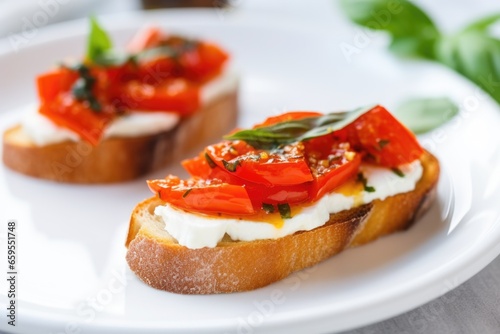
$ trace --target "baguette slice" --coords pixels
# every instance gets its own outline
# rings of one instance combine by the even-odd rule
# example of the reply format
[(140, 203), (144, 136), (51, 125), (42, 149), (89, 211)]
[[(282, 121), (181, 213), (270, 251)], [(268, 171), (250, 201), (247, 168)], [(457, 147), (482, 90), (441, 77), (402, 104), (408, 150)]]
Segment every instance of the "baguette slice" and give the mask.
[(434, 195), (439, 175), (439, 163), (435, 157), (425, 151), (421, 159), (425, 171), (413, 191), (389, 197), (384, 200), (377, 200), (362, 206), (330, 215), (330, 219), (326, 224), (311, 231), (301, 232), (274, 240), (262, 240), (247, 242), (230, 240), (227, 236), (214, 248), (190, 249), (180, 245), (164, 229), (164, 224), (161, 218), (154, 215), (154, 208), (162, 203), (158, 198), (150, 198), (137, 205), (132, 214), (126, 245), (128, 249), (126, 258), (130, 267), (140, 279), (154, 288), (182, 294), (202, 294), (225, 293), (251, 290), (262, 287), (284, 278), (293, 272), (316, 264), (349, 247), (365, 244), (384, 235), (408, 228), (428, 207)]
[(133, 179), (163, 167), (169, 163), (178, 160), (179, 156), (205, 142), (214, 140), (235, 127), (237, 115), (237, 91), (220, 97), (197, 111), (191, 116), (181, 120), (174, 129), (156, 134), (134, 137), (113, 137), (105, 139), (97, 146), (93, 147), (85, 141), (74, 142), (68, 141), (43, 146), (39, 146), (32, 142), (19, 124), (7, 130), (3, 136), (3, 163), (11, 169), (30, 176), (62, 182), (77, 183), (104, 183), (121, 182)]

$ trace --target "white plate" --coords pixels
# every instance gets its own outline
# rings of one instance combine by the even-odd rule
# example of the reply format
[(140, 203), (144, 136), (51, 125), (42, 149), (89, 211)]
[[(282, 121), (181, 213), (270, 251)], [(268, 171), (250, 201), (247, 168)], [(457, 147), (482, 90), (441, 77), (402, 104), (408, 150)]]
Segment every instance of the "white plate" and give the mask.
[[(443, 171), (436, 204), (410, 231), (386, 237), (366, 246), (349, 250), (317, 266), (293, 275), (288, 279), (255, 291), (225, 295), (195, 296), (176, 295), (152, 289), (139, 281), (126, 266), (124, 241), (130, 213), (135, 203), (150, 195), (143, 181), (107, 186), (84, 186), (59, 184), (26, 177), (0, 167), (1, 220), (2, 224), (1, 268), (5, 268), (5, 227), (8, 219), (16, 219), (18, 225), (19, 297), (18, 326), (9, 330), (37, 333), (71, 333), (76, 328), (85, 332), (156, 333), (168, 331), (179, 333), (296, 333), (331, 332), (357, 327), (399, 314), (424, 303), (452, 289), (479, 271), (500, 253), (500, 230), (498, 204), (500, 200), (500, 151), (497, 134), (500, 127), (500, 113), (495, 104), (453, 73), (433, 64), (402, 62), (392, 58), (376, 42), (360, 49), (348, 63), (339, 46), (342, 42), (352, 42), (352, 28), (333, 18), (331, 25), (309, 24), (272, 19), (260, 13), (200, 11), (167, 12), (102, 19), (107, 29), (112, 30), (119, 46), (145, 21), (158, 22), (168, 28), (216, 40), (229, 49), (243, 75), (241, 125), (249, 125), (268, 115), (291, 109), (334, 110), (378, 102), (391, 107), (404, 98), (416, 95), (449, 95), (463, 107), (461, 113), (447, 125), (421, 138), (423, 144), (440, 158)], [(33, 76), (64, 56), (82, 54), (86, 22), (80, 21), (42, 30), (38, 38), (17, 53), (6, 51), (0, 55), (1, 77), (2, 110), (0, 117), (2, 130), (20, 118), (14, 109), (34, 101)], [(1, 297), (3, 306), (6, 301), (6, 285), (2, 278)], [(6, 329), (5, 318), (0, 328)]]
[[(49, 24), (61, 21), (66, 20), (70, 17), (78, 17), (78, 13), (84, 12), (95, 6), (97, 0), (75, 1), (48, 1), (26, 0), (13, 1), (5, 0), (0, 0), (0, 21), (2, 24), (0, 27), (0, 36), (7, 36), (14, 38), (21, 36), (23, 32), (32, 35), (36, 34), (35, 30)], [(21, 35), (15, 36), (17, 33)]]

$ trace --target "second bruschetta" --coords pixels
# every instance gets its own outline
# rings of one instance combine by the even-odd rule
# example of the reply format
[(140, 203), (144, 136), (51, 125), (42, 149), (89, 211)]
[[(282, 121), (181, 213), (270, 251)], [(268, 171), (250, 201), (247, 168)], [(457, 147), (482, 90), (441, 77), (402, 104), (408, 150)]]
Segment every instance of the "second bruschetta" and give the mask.
[(111, 40), (93, 19), (89, 39), (89, 49), (84, 59), (78, 62), (66, 62), (37, 78), (39, 104), (27, 107), (28, 111), (21, 123), (7, 130), (3, 136), (3, 161), (7, 167), (27, 175), (63, 182), (86, 183), (100, 183), (119, 182), (133, 179), (164, 166), (182, 153), (208, 140), (212, 140), (231, 129), (235, 125), (237, 114), (237, 93), (238, 79), (235, 73), (227, 68), (228, 54), (218, 46), (210, 42), (164, 33), (157, 28), (148, 28), (138, 33), (131, 41), (126, 53), (119, 53), (111, 48)]

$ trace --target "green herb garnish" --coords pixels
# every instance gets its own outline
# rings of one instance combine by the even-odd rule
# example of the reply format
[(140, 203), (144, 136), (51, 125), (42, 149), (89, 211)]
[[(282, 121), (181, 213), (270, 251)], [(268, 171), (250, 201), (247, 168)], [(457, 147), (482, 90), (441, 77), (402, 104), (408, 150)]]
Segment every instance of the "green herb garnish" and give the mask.
[(278, 210), (280, 214), (283, 219), (290, 219), (291, 217), (291, 209), (289, 204), (287, 203), (283, 203), (285, 204), (278, 204)]
[(224, 137), (224, 139), (231, 140), (241, 140), (245, 141), (257, 149), (275, 149), (281, 145), (285, 145), (297, 141), (304, 141), (323, 136), (343, 128), (365, 113), (371, 110), (375, 106), (371, 106), (366, 108), (359, 108), (349, 112), (343, 112), (331, 113), (320, 116), (309, 117), (298, 120), (287, 121), (253, 129), (242, 130)]
[(269, 214), (269, 213), (273, 213), (275, 209), (273, 205), (272, 204), (262, 203), (262, 208), (265, 212)]
[(397, 176), (401, 177), (405, 177), (405, 174), (399, 169), (395, 167), (391, 169), (393, 173), (394, 172)]
[(216, 165), (214, 161), (212, 159), (208, 154), (208, 153), (205, 152), (204, 155), (205, 159), (207, 162), (210, 168), (212, 168), (212, 169), (216, 167)]
[(227, 162), (226, 160), (222, 160), (222, 162), (224, 166), (224, 168), (230, 172), (235, 172), (237, 168), (241, 163), (240, 159), (233, 162)]
[(376, 157), (372, 154), (370, 152), (366, 152), (365, 159), (366, 157), (366, 160), (374, 162), (377, 162), (377, 157)]
[(182, 197), (184, 198), (188, 196), (193, 189), (191, 188), (189, 189), (183, 193)]
[(365, 191), (368, 192), (375, 192), (376, 190), (374, 187), (370, 186), (367, 185), (367, 180), (363, 174), (364, 173), (358, 173), (357, 177), (357, 181), (362, 183), (363, 186)]
[(73, 95), (77, 100), (82, 101), (88, 101), (90, 109), (96, 112), (100, 112), (102, 109), (100, 104), (92, 93), (92, 89), (96, 81), (96, 80), (90, 73), (89, 69), (84, 65), (81, 64), (72, 69), (77, 71), (80, 77), (73, 85), (71, 89)]
[(390, 143), (390, 141), (386, 139), (380, 139), (382, 140), (378, 140), (379, 150), (382, 150), (384, 147)]

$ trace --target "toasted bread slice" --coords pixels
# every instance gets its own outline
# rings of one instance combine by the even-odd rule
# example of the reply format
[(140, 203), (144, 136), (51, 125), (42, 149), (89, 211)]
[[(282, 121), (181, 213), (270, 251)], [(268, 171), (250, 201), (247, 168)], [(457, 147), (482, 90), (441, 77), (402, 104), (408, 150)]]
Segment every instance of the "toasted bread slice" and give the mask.
[(7, 130), (3, 136), (3, 160), (5, 165), (14, 170), (27, 175), (61, 182), (80, 183), (105, 183), (120, 182), (133, 179), (163, 167), (170, 162), (177, 160), (179, 155), (205, 142), (216, 139), (233, 128), (236, 124), (237, 112), (237, 92), (220, 97), (199, 110), (191, 116), (181, 120), (174, 129), (156, 134), (136, 137), (113, 137), (105, 139), (95, 147), (83, 141), (77, 142), (70, 141), (42, 146), (38, 146), (25, 134), (20, 125), (15, 126)]
[(262, 240), (247, 242), (230, 240), (227, 236), (214, 248), (190, 249), (180, 245), (165, 230), (162, 218), (154, 215), (154, 208), (162, 203), (158, 198), (150, 198), (137, 205), (132, 214), (127, 241), (128, 252), (126, 258), (131, 269), (146, 283), (155, 288), (172, 292), (186, 294), (204, 294), (238, 292), (259, 288), (284, 278), (293, 272), (316, 264), (349, 247), (361, 245), (387, 234), (408, 228), (421, 213), (427, 209), (434, 193), (439, 175), (439, 164), (436, 158), (427, 152), (420, 158), (425, 171), (413, 191), (396, 195), (348, 210), (330, 215), (330, 219), (326, 224), (311, 231), (301, 232), (274, 240)]

